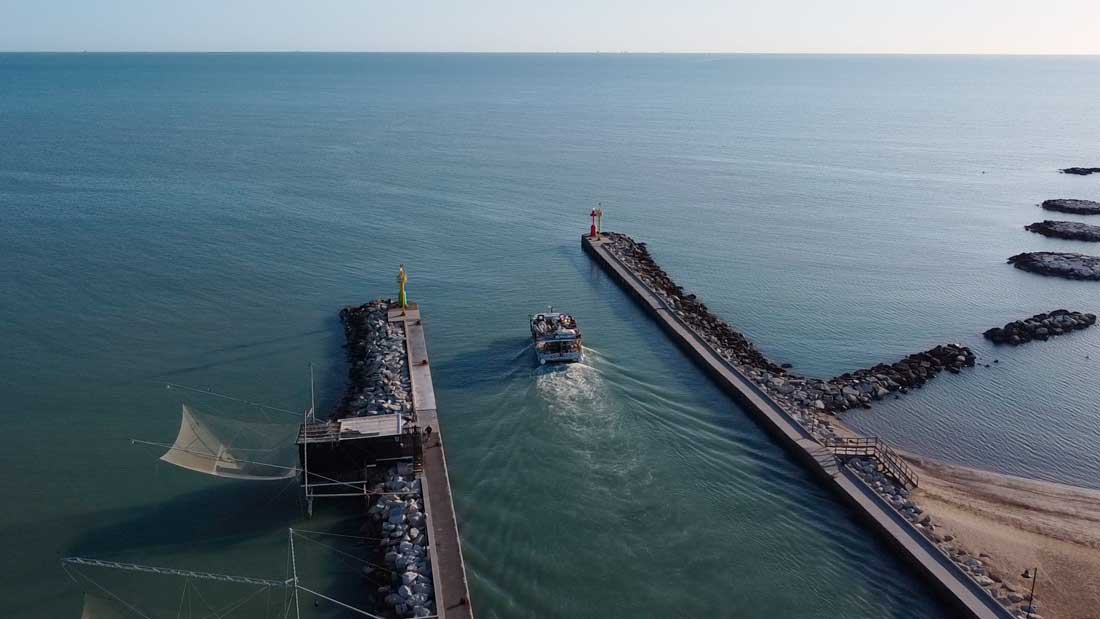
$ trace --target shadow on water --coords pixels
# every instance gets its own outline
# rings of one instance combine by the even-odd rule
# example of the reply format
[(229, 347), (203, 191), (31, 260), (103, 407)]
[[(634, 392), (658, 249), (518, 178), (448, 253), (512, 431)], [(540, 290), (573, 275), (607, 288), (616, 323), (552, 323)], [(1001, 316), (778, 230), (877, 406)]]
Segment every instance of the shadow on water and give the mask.
[[(326, 324), (326, 328), (306, 331), (290, 335), (251, 342), (221, 347), (208, 350), (205, 354), (214, 354), (256, 348), (289, 341), (296, 341), (306, 339), (312, 336), (321, 334), (332, 335), (332, 331), (331, 324)], [(331, 323), (340, 324), (338, 320), (327, 320), (326, 323)], [(340, 331), (342, 335), (342, 327)]]
[[(371, 612), (379, 612), (372, 587), (363, 583), (383, 584), (379, 577), (366, 582), (363, 572), (367, 541), (358, 538), (363, 521), (361, 504), (357, 501), (325, 502), (318, 506), (315, 520), (303, 522), (295, 479), (286, 484), (264, 485), (229, 483), (180, 496), (168, 502), (147, 508), (140, 515), (125, 518), (131, 510), (115, 510), (85, 514), (74, 518), (85, 523), (88, 519), (109, 520), (115, 524), (90, 529), (62, 551), (64, 555), (137, 562), (178, 569), (190, 569), (278, 580), (286, 578), (284, 561), (290, 543), (280, 533), (295, 528), (295, 553), (302, 585)], [(105, 568), (80, 566), (75, 580), (82, 590), (94, 594), (107, 590), (125, 603), (151, 609), (191, 585), (179, 577), (156, 576), (156, 581), (146, 581), (149, 576)], [(263, 568), (235, 566), (232, 562), (196, 563), (196, 556), (226, 557), (235, 548), (266, 538), (273, 540), (272, 555), (281, 559), (263, 563)], [(281, 601), (269, 598), (266, 603), (243, 605), (218, 616), (247, 617), (283, 617)], [(342, 617), (348, 614), (337, 605), (302, 592), (302, 617)], [(213, 602), (219, 594), (226, 600), (253, 598), (248, 592), (249, 585), (229, 585), (229, 589), (219, 592), (203, 581), (205, 604)], [(225, 516), (224, 507), (228, 502), (244, 506), (236, 512)], [(175, 616), (175, 606), (170, 612), (153, 616)], [(100, 589), (100, 583), (110, 583), (110, 589)]]
[[(69, 555), (112, 557), (147, 548), (180, 548), (182, 552), (205, 546), (219, 550), (286, 528), (299, 519), (303, 513), (296, 477), (282, 482), (226, 482), (204, 489), (176, 496), (170, 500), (145, 506), (83, 513), (72, 517), (70, 527), (83, 532), (64, 550)], [(87, 522), (108, 522), (112, 523), (88, 529)]]
[[(525, 337), (505, 337), (491, 341), (477, 353), (450, 358), (440, 362), (433, 362), (432, 378), (436, 385), (449, 390), (475, 392), (480, 392), (483, 387), (509, 380), (537, 367), (530, 339)], [(471, 372), (472, 360), (476, 363), (477, 371)]]
[(201, 371), (230, 366), (283, 353), (287, 353), (300, 350), (300, 346), (289, 346), (238, 356), (225, 358), (205, 363), (176, 368), (120, 382), (119, 384), (132, 384), (138, 382), (150, 380), (166, 379)]
[[(209, 362), (174, 368), (155, 373), (138, 376), (124, 383), (129, 383), (168, 378), (208, 369), (223, 367), (267, 357), (279, 356), (288, 353), (302, 350), (302, 344), (316, 342), (316, 335), (326, 335), (325, 353), (335, 353), (344, 349), (343, 340), (343, 327), (338, 318), (325, 320), (325, 328), (305, 331), (292, 335), (214, 348), (197, 353), (198, 359), (214, 358)], [(251, 351), (247, 354), (227, 357), (223, 355), (244, 351)], [(274, 347), (272, 345), (295, 341), (296, 345)], [(344, 354), (331, 354), (328, 358), (342, 358)]]

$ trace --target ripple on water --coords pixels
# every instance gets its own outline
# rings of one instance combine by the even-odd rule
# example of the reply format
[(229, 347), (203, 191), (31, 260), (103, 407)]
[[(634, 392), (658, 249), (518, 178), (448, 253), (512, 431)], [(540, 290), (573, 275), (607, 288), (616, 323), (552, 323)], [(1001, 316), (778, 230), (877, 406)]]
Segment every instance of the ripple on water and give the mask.
[[(518, 356), (520, 369), (504, 373), (481, 427), (494, 446), (481, 450), (474, 484), (478, 502), (462, 502), (464, 549), (475, 577), (475, 592), (502, 616), (633, 616), (676, 609), (693, 614), (713, 611), (714, 596), (735, 578), (737, 591), (769, 592), (724, 601), (723, 610), (751, 614), (765, 600), (776, 613), (799, 617), (808, 594), (836, 613), (881, 616), (911, 603), (923, 608), (925, 594), (894, 587), (869, 592), (861, 582), (849, 582), (854, 565), (870, 565), (886, 574), (898, 569), (889, 557), (866, 557), (880, 551), (862, 530), (847, 523), (848, 514), (693, 367), (676, 360), (691, 395), (662, 368), (645, 368), (590, 349), (585, 363), (538, 368), (528, 347)], [(787, 584), (777, 592), (776, 578)]]

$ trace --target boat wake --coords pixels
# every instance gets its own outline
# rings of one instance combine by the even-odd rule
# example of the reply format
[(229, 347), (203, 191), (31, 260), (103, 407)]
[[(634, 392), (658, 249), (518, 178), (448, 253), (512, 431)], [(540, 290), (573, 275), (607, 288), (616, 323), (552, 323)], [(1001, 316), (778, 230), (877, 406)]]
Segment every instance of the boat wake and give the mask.
[(534, 393), (554, 420), (575, 431), (592, 432), (594, 428), (615, 425), (618, 415), (613, 405), (615, 398), (607, 392), (612, 386), (602, 375), (598, 353), (587, 348), (584, 362), (541, 366), (534, 370)]
[(644, 484), (649, 475), (643, 469), (644, 451), (638, 448), (637, 428), (633, 423), (633, 408), (613, 380), (617, 370), (612, 360), (603, 358), (598, 352), (586, 346), (584, 362), (553, 366), (542, 366), (534, 371), (533, 391), (545, 412), (544, 423), (556, 429), (570, 453), (570, 458), (584, 474), (584, 483), (597, 493), (624, 487), (628, 478), (634, 484)]

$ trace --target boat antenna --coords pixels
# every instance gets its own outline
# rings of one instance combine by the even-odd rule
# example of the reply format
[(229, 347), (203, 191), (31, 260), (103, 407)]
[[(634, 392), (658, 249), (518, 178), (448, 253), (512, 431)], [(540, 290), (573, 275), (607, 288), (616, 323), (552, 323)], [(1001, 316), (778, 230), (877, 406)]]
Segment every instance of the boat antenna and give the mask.
[(298, 412), (239, 398), (234, 397), (219, 393), (209, 389), (198, 388), (180, 384), (172, 383), (166, 383), (166, 389), (180, 389), (242, 403), (260, 408), (284, 413), (296, 416), (299, 416)]

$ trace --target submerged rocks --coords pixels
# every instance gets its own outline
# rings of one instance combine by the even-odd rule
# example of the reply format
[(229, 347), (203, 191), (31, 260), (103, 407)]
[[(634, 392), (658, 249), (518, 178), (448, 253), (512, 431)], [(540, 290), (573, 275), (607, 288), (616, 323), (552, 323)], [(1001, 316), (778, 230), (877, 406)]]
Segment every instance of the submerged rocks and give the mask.
[(1000, 328), (992, 328), (982, 333), (985, 338), (997, 344), (1008, 344), (1014, 346), (1034, 340), (1046, 340), (1051, 337), (1090, 327), (1096, 323), (1097, 318), (1096, 314), (1076, 312), (1060, 309), (1047, 313), (1041, 313), (1024, 320), (1011, 322)]
[(1008, 262), (1012, 264), (1019, 269), (1040, 274), (1061, 277), (1069, 279), (1100, 280), (1100, 257), (1074, 253), (1048, 252), (1025, 252), (1008, 258)]
[(1077, 222), (1045, 220), (1025, 226), (1026, 230), (1045, 236), (1065, 239), (1095, 242), (1100, 241), (1100, 227)]
[(1095, 173), (1100, 173), (1100, 167), (1068, 167), (1070, 168), (1061, 169), (1060, 172), (1067, 174), (1086, 176)]
[(1100, 214), (1100, 202), (1080, 199), (1048, 199), (1040, 204), (1043, 209), (1052, 211), (1083, 215), (1095, 215)]
[(392, 414), (411, 414), (411, 383), (405, 346), (405, 335), (402, 323), (388, 321), (389, 302), (378, 300), (359, 306), (344, 308), (340, 313), (345, 329), (347, 352), (350, 364), (348, 388), (335, 416), (340, 417)]

